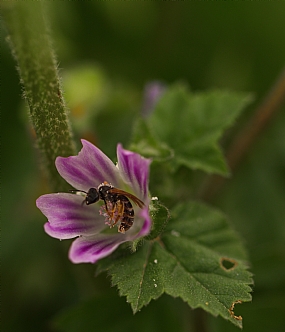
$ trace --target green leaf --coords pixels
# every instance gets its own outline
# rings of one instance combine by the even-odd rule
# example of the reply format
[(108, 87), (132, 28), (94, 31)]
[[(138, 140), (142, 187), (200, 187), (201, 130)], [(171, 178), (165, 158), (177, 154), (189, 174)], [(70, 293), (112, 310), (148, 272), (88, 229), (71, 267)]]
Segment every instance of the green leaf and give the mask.
[(187, 204), (181, 205), (174, 209), (171, 221), (162, 235), (154, 240), (145, 242), (135, 254), (125, 254), (121, 257), (116, 254), (99, 263), (98, 272), (108, 270), (112, 280), (112, 285), (117, 285), (121, 296), (126, 296), (132, 308), (134, 313), (138, 311), (152, 300), (157, 298), (166, 293), (174, 297), (180, 297), (193, 308), (200, 307), (215, 316), (220, 315), (241, 328), (242, 324), (241, 319), (233, 314), (233, 304), (251, 300), (250, 290), (251, 276), (244, 261), (246, 257), (245, 251), (237, 234), (230, 228), (226, 219), (223, 214), (204, 205), (196, 203)]
[(174, 150), (175, 154), (174, 162), (175, 166), (184, 165), (193, 169), (200, 169), (206, 172), (211, 173), (228, 174), (228, 169), (221, 150), (218, 144), (218, 141), (225, 129), (230, 126), (245, 107), (251, 100), (250, 95), (243, 93), (235, 93), (223, 91), (214, 91), (199, 93), (193, 93), (188, 91), (185, 86), (179, 85), (175, 85), (166, 91), (158, 103), (154, 111), (148, 120), (149, 127), (158, 141), (163, 142), (170, 148)]
[(132, 142), (130, 146), (130, 150), (138, 153), (148, 158), (152, 158), (154, 160), (162, 161), (168, 159), (172, 157), (174, 153), (172, 149), (168, 147), (165, 143), (159, 142), (154, 136), (152, 132), (144, 119), (140, 118), (134, 123)]
[(152, 229), (150, 233), (146, 238), (148, 240), (152, 240), (158, 237), (164, 230), (165, 229), (170, 218), (170, 211), (163, 205), (158, 201), (154, 199), (153, 201), (152, 199), (152, 203), (150, 206), (150, 211), (151, 217), (153, 221), (153, 225)]
[(139, 238), (131, 243), (131, 252), (135, 252), (140, 245), (146, 240), (152, 240), (158, 237), (164, 230), (165, 229), (170, 218), (170, 211), (162, 204), (158, 201), (157, 197), (154, 197), (151, 202), (149, 206), (150, 210), (149, 211), (153, 222), (152, 223), (152, 228), (150, 234), (143, 238)]

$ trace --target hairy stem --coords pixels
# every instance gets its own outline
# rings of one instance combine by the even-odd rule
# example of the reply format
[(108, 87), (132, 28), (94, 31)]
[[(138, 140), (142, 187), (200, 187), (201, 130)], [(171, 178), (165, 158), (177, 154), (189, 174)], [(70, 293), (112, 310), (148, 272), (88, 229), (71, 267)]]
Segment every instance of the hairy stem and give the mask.
[(42, 159), (42, 164), (47, 176), (50, 186), (54, 190), (63, 190), (66, 184), (59, 175), (54, 164), (56, 156), (68, 156), (74, 154), (75, 150), (65, 104), (62, 96), (62, 92), (56, 64), (55, 56), (52, 49), (44, 14), (43, 6), (41, 1), (8, 1), (1, 4), (2, 13), (8, 34), (7, 39), (14, 57), (16, 61), (21, 83), (23, 87), (23, 94), (28, 104), (30, 112), (30, 116), (37, 138), (37, 144), (41, 153)]

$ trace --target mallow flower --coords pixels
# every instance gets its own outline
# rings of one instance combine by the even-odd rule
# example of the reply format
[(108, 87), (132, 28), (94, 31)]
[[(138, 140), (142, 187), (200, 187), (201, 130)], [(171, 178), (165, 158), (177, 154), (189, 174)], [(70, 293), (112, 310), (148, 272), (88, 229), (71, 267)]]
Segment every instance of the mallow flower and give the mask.
[[(55, 164), (59, 173), (75, 190), (71, 193), (54, 193), (41, 196), (36, 200), (36, 205), (47, 218), (48, 222), (44, 226), (45, 232), (52, 237), (62, 240), (75, 238), (71, 245), (69, 252), (69, 258), (74, 263), (94, 263), (98, 260), (112, 253), (120, 244), (146, 236), (150, 232), (152, 223), (149, 213), (149, 202), (148, 185), (150, 160), (144, 158), (138, 154), (124, 149), (120, 143), (117, 147), (117, 166), (112, 162), (102, 151), (88, 141), (81, 139), (83, 147), (77, 156), (57, 157)], [(143, 203), (138, 206), (129, 198), (132, 208), (129, 204), (123, 205), (121, 201), (117, 207), (111, 202), (100, 200), (88, 205), (86, 196), (92, 187), (96, 193), (100, 187), (106, 184), (124, 191), (136, 197)], [(123, 209), (133, 217), (133, 225), (124, 232), (119, 232)], [(114, 223), (118, 223), (114, 228)]]
[(157, 103), (167, 89), (166, 85), (159, 81), (151, 81), (145, 85), (142, 104), (142, 109), (141, 113), (144, 118), (148, 117), (153, 111)]

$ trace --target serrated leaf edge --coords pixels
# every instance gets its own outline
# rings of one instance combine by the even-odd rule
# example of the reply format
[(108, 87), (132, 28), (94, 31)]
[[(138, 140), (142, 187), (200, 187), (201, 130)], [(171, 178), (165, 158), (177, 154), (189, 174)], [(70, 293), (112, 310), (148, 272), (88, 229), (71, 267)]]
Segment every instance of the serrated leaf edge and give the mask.
[[(149, 256), (150, 256), (153, 245), (152, 241), (149, 246), (146, 257), (145, 263), (143, 264), (143, 268), (142, 277), (139, 286), (138, 296), (136, 302), (136, 306), (134, 306), (131, 304), (133, 312), (134, 313), (136, 313), (139, 309), (138, 305), (140, 296), (142, 291), (142, 286), (145, 273), (148, 261), (149, 261)], [(152, 298), (153, 297), (150, 297), (150, 301)]]

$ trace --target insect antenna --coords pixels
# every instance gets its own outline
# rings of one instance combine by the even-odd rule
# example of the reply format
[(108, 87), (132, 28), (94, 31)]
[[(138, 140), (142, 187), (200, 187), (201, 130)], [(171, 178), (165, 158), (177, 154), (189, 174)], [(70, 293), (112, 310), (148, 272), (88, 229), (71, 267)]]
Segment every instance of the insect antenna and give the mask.
[(68, 191), (76, 194), (79, 193), (83, 193), (87, 194), (88, 193), (82, 190), (70, 190)]
[[(87, 195), (88, 193), (82, 190), (69, 190), (69, 192), (74, 193), (78, 195), (81, 193), (83, 193)], [(81, 206), (83, 206), (86, 201), (86, 198), (82, 201)]]

